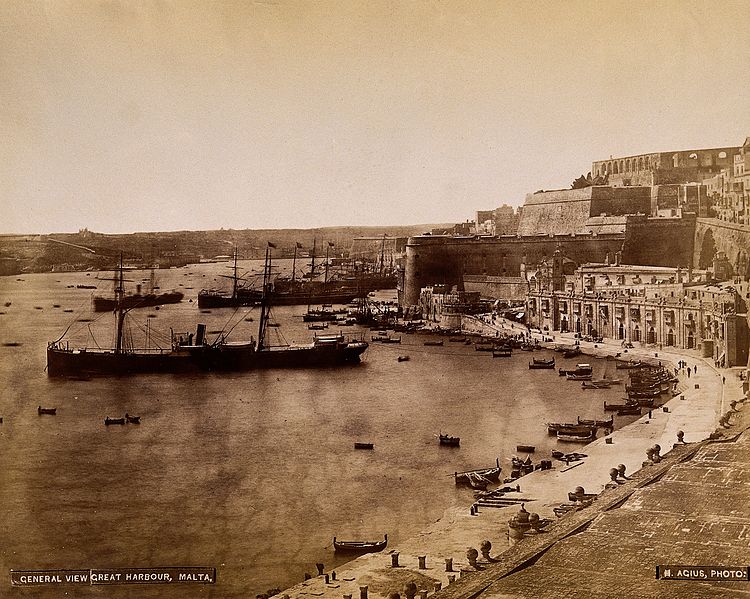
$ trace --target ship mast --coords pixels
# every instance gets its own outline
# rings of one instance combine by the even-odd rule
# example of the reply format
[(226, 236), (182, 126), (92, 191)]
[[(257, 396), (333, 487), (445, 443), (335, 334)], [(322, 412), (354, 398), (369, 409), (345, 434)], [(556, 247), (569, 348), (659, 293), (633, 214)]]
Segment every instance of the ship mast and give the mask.
[(233, 283), (232, 298), (235, 299), (237, 298), (237, 283), (238, 279), (237, 272), (237, 254), (238, 252), (237, 247), (235, 244), (234, 253), (234, 270)]
[(267, 326), (267, 322), (270, 308), (269, 292), (271, 274), (270, 253), (271, 248), (276, 246), (268, 242), (265, 257), (262, 294), (261, 303), (261, 310), (258, 337), (258, 351), (265, 349), (265, 338)]
[(125, 315), (125, 311), (123, 306), (124, 292), (123, 261), (123, 257), (121, 252), (119, 268), (115, 276), (115, 294), (117, 318), (116, 335), (116, 340), (115, 353), (118, 354), (122, 353), (123, 330), (123, 326)]
[(379, 273), (382, 277), (384, 265), (384, 244), (386, 236), (384, 232), (383, 238), (381, 242), (381, 249), (380, 262)]

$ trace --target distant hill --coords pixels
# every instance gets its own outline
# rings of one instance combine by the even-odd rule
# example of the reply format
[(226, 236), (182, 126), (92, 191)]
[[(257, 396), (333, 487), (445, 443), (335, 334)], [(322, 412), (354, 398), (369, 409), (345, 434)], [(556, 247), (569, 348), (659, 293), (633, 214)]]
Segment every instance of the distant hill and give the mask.
[(241, 258), (261, 258), (268, 241), (276, 244), (276, 256), (291, 256), (297, 243), (301, 244), (306, 252), (311, 252), (315, 241), (318, 255), (324, 255), (327, 242), (332, 242), (331, 255), (346, 256), (355, 237), (408, 237), (447, 225), (434, 224), (381, 227), (357, 226), (304, 229), (262, 229), (154, 232), (123, 234), (105, 234), (83, 230), (76, 234), (65, 233), (42, 235), (0, 235), (0, 275), (9, 275), (24, 272), (40, 272), (113, 268), (121, 253), (127, 262), (144, 265), (178, 266), (233, 253), (235, 246)]

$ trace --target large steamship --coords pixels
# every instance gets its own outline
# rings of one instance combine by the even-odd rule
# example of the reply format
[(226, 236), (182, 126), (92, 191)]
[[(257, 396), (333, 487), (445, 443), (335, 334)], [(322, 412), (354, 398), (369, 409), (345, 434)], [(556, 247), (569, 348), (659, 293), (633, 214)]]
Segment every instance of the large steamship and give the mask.
[(258, 339), (242, 342), (228, 341), (225, 335), (220, 335), (212, 342), (207, 342), (205, 324), (199, 324), (195, 334), (172, 334), (171, 349), (134, 349), (125, 347), (123, 329), (128, 310), (123, 304), (124, 291), (121, 262), (119, 280), (116, 290), (116, 343), (113, 349), (72, 348), (63, 340), (65, 333), (47, 346), (47, 370), (49, 376), (108, 375), (120, 375), (142, 373), (174, 373), (200, 371), (238, 371), (269, 368), (326, 367), (358, 363), (368, 344), (365, 340), (351, 340), (340, 334), (315, 337), (311, 343), (303, 345), (273, 346), (267, 343), (266, 336), (270, 309), (269, 290), (271, 274), (270, 243), (266, 253), (263, 282), (263, 292), (260, 303), (261, 313), (259, 321)]

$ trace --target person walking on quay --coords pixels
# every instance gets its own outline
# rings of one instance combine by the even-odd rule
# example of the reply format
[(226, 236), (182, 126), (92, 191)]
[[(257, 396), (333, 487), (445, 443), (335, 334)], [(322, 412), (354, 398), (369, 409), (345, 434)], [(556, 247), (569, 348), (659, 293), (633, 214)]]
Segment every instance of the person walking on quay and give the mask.
[(691, 371), (690, 367), (687, 367), (687, 375), (689, 379), (690, 377)]
[(693, 368), (693, 371), (696, 375), (697, 373), (697, 363)]

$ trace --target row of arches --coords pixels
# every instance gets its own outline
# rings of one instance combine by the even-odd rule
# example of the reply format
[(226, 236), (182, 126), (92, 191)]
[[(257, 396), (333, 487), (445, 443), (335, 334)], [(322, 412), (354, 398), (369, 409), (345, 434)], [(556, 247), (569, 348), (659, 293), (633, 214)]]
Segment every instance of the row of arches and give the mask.
[[(654, 326), (649, 326), (645, 333), (645, 338), (642, 339), (642, 333), (640, 325), (636, 323), (631, 330), (630, 341), (637, 342), (645, 341), (646, 344), (656, 344), (658, 340), (657, 332)], [(663, 340), (664, 346), (675, 346), (676, 342), (676, 336), (673, 328), (668, 328)], [(692, 330), (689, 330), (685, 340), (686, 346), (689, 350), (695, 348), (696, 339)], [(626, 340), (626, 330), (623, 322), (619, 322), (617, 329), (617, 340)], [(590, 335), (595, 335), (599, 333), (594, 329), (592, 321), (588, 319), (585, 329), (585, 334)], [(580, 318), (576, 318), (575, 325), (575, 333), (584, 333), (582, 322)], [(568, 332), (568, 322), (566, 317), (563, 317), (560, 328), (562, 332)]]
[(601, 176), (648, 170), (652, 167), (652, 160), (650, 156), (640, 156), (638, 157), (609, 161), (598, 166), (596, 170), (596, 175)]

